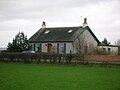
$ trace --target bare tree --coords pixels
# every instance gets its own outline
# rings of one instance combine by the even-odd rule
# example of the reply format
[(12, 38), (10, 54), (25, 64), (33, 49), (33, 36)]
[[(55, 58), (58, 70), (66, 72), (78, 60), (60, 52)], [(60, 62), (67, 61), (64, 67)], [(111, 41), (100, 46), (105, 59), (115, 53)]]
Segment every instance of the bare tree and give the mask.
[(120, 46), (120, 39), (119, 39), (113, 43), (116, 44), (114, 45)]
[(85, 48), (86, 44), (85, 38), (81, 36), (81, 37), (78, 38), (73, 44), (74, 47), (77, 53), (82, 54), (86, 53), (85, 52)]
[(76, 39), (73, 44), (74, 49), (75, 47), (76, 52), (79, 57), (79, 60), (77, 60), (81, 62), (82, 60), (84, 64), (84, 54), (86, 54), (88, 48), (87, 43), (84, 36), (82, 35)]

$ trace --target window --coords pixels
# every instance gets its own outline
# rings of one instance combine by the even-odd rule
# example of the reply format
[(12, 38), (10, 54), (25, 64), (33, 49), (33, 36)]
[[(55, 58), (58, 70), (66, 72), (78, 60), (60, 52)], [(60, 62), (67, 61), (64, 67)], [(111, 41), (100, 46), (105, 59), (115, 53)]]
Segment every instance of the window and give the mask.
[(66, 44), (64, 44), (64, 55), (66, 52)]
[(33, 49), (35, 52), (35, 46), (37, 45), (33, 44)]
[(42, 52), (42, 44), (40, 43), (37, 48), (37, 52)]
[(60, 44), (59, 45), (59, 53), (64, 53), (64, 44), (62, 43)]
[(107, 48), (103, 48), (104, 52), (106, 49)]
[(57, 53), (59, 53), (59, 44), (57, 44)]
[(111, 48), (108, 48), (108, 52), (110, 55), (111, 49)]
[(70, 33), (74, 30), (69, 30), (68, 33)]
[(43, 33), (47, 34), (51, 31), (48, 30)]
[(39, 43), (36, 43), (35, 46), (35, 51), (37, 52), (41, 52), (42, 47), (40, 46), (43, 44)]
[(59, 47), (57, 50), (57, 52), (62, 53), (66, 53), (66, 44), (62, 43), (58, 44), (57, 43), (57, 47)]

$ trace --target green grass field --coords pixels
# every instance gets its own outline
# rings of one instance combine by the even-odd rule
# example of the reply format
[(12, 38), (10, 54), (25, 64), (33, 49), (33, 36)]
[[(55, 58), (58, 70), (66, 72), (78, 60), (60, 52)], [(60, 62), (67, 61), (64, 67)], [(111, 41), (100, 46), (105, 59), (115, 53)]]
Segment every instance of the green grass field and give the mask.
[(46, 64), (29, 64), (11, 63), (2, 63), (1, 61), (0, 66), (0, 90), (120, 90), (120, 67), (114, 67), (108, 68), (110, 67), (89, 66), (80, 66), (64, 65)]

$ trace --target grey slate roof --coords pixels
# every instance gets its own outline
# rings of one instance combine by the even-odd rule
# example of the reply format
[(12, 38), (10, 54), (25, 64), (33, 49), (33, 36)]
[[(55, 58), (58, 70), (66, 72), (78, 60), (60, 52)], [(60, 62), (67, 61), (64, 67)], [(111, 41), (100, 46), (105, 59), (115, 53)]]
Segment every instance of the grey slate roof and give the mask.
[(82, 33), (87, 29), (92, 34), (90, 35), (94, 35), (93, 36), (98, 43), (99, 43), (99, 41), (90, 29), (89, 27), (84, 28), (82, 27), (58, 27), (56, 28), (49, 28), (39, 29), (29, 40), (30, 43), (34, 43), (47, 42), (72, 42)]

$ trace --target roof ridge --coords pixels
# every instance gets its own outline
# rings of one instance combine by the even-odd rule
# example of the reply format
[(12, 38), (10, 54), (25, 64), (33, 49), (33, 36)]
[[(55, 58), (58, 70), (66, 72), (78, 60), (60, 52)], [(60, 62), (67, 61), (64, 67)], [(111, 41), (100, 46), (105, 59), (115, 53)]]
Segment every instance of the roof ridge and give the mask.
[(80, 28), (78, 27), (82, 28), (82, 26), (71, 26), (67, 27), (47, 27), (44, 29), (55, 28)]

